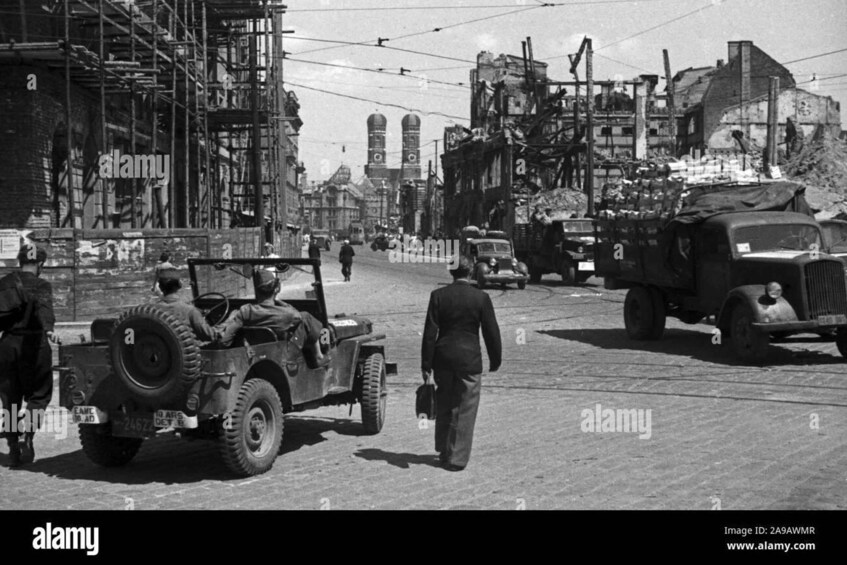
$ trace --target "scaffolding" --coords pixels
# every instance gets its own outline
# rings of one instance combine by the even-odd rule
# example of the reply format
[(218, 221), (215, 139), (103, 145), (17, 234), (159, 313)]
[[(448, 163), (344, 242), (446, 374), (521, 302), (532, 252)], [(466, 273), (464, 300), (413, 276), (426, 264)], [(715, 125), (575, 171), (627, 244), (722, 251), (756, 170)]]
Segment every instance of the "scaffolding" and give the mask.
[[(67, 213), (58, 218), (56, 227), (93, 228), (171, 228), (175, 227), (224, 228), (235, 226), (285, 226), (286, 140), (285, 121), (286, 97), (282, 87), (282, 17), (285, 5), (258, 0), (55, 0), (44, 7), (50, 13), (36, 14), (20, 2), (20, 36), (0, 45), (0, 63), (29, 63), (59, 74), (64, 78), (64, 105), (68, 147), (66, 169)], [(117, 152), (168, 156), (171, 164), (166, 178), (98, 178), (99, 212), (89, 219), (79, 209), (79, 187), (74, 186), (73, 90), (80, 88), (89, 92), (99, 103), (97, 146), (100, 158)], [(26, 23), (45, 16), (61, 22), (52, 41), (30, 42)]]

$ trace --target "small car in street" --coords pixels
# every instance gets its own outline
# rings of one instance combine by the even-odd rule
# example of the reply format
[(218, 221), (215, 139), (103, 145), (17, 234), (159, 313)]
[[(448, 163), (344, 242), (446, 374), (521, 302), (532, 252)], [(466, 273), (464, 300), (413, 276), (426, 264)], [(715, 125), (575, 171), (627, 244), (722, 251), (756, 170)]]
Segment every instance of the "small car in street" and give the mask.
[(322, 230), (316, 229), (311, 231), (311, 237), (317, 242), (318, 246), (322, 248), (327, 251), (331, 251), (331, 241), (332, 241), (329, 230)]
[(490, 232), (484, 236), (477, 237), (464, 240), (461, 245), (461, 253), (471, 261), (474, 265), (472, 276), (480, 289), (484, 289), (488, 285), (500, 285), (504, 287), (509, 284), (516, 284), (519, 289), (525, 289), (529, 276), (527, 266), (515, 258), (512, 243), (502, 232)]

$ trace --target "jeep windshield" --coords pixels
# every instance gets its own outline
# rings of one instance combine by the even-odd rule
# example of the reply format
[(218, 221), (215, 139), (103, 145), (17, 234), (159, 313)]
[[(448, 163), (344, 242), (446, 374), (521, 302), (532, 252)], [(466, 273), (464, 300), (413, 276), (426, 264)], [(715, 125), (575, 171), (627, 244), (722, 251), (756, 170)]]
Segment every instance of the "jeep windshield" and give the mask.
[(803, 224), (773, 224), (742, 227), (735, 229), (733, 239), (735, 252), (742, 255), (752, 253), (783, 251), (809, 252), (817, 250), (822, 251), (821, 235), (817, 227)]
[(309, 265), (291, 265), (281, 260), (279, 264), (267, 265), (252, 265), (248, 263), (217, 263), (209, 265), (195, 265), (197, 292), (198, 296), (208, 293), (219, 293), (231, 299), (255, 300), (255, 295), (253, 276), (254, 271), (265, 270), (270, 272), (280, 280), (280, 290), (276, 298), (283, 301), (296, 300), (314, 299), (314, 288), (315, 276), (313, 267)]
[(477, 250), (478, 254), (499, 254), (511, 255), (511, 244), (504, 242), (483, 242), (477, 244)]

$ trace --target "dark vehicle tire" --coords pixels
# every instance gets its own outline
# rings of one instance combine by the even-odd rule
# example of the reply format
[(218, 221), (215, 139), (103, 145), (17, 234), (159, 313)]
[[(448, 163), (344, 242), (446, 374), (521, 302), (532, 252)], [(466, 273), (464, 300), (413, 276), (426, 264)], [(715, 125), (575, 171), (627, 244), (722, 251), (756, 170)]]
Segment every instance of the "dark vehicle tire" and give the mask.
[(373, 252), (377, 251), (377, 244), (374, 242), (373, 244), (372, 242), (370, 247)]
[(477, 268), (476, 275), (477, 286), (479, 290), (484, 290), (486, 286), (486, 275), (490, 272), (488, 266), (484, 264), (480, 264)]
[(577, 283), (582, 284), (586, 283), (591, 277), (593, 273), (585, 272), (580, 272), (578, 271), (576, 275), (576, 279)]
[(79, 427), (79, 436), (84, 454), (95, 464), (105, 467), (115, 467), (122, 466), (130, 462), (138, 452), (142, 444), (143, 440), (139, 438), (133, 438), (115, 437), (111, 435), (111, 423), (94, 425), (82, 423)]
[(529, 267), (529, 282), (532, 284), (537, 284), (541, 283), (543, 272), (541, 268), (537, 266), (536, 267), (531, 261), (528, 267)]
[(235, 407), (231, 413), (228, 426), (224, 427), (220, 440), (220, 452), (227, 467), (234, 473), (240, 476), (252, 476), (266, 472), (271, 468), (278, 455), (283, 436), (284, 429), (282, 404), (275, 388), (266, 380), (257, 378), (246, 381), (240, 389)]
[(843, 357), (847, 358), (847, 328), (842, 327), (837, 330), (835, 342), (839, 352)]
[(517, 284), (518, 289), (523, 290), (526, 288), (526, 281), (519, 281)]
[(571, 285), (575, 283), (577, 279), (576, 278), (576, 265), (570, 261), (564, 261), (562, 265), (561, 272), (562, 280), (565, 284), (569, 284)]
[(751, 308), (745, 304), (739, 304), (732, 310), (730, 326), (730, 339), (734, 353), (741, 360), (745, 362), (761, 362), (766, 358), (769, 342), (769, 334), (760, 331), (753, 327), (754, 316)]
[(662, 338), (666, 326), (667, 314), (665, 301), (663, 296), (659, 290), (655, 288), (650, 288), (653, 307), (653, 325), (648, 339), (653, 340), (658, 340)]
[(325, 249), (327, 252), (331, 251), (331, 244), (328, 242), (327, 241), (325, 245)]
[(360, 400), (363, 425), (367, 434), (376, 434), (380, 432), (383, 426), (385, 417), (387, 397), (385, 364), (383, 354), (373, 353), (366, 358), (364, 365), (362, 380), (362, 388)]
[(659, 339), (663, 333), (664, 325), (664, 316), (657, 320), (657, 314), (664, 313), (664, 307), (663, 303), (661, 311), (657, 311), (653, 291), (640, 285), (629, 290), (626, 296), (624, 306), (624, 315), (626, 331), (630, 339), (641, 341)]
[(200, 377), (201, 367), (200, 348), (192, 329), (174, 315), (153, 305), (141, 305), (128, 310), (119, 318), (109, 342), (109, 361), (116, 376), (136, 398), (148, 402), (165, 403), (179, 398)]

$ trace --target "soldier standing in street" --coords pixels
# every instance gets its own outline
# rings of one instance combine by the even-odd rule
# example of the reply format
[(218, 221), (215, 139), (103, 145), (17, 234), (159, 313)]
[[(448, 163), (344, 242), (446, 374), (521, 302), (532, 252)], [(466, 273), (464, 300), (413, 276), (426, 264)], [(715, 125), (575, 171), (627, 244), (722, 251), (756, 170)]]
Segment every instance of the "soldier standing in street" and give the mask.
[[(35, 431), (40, 427), (44, 412), (52, 399), (53, 385), (51, 342), (58, 341), (54, 331), (55, 316), (53, 311), (52, 290), (50, 283), (39, 277), (47, 257), (46, 251), (28, 242), (21, 247), (17, 257), (21, 270), (0, 279), (0, 289), (12, 288), (18, 284), (22, 285), (26, 299), (26, 306), (16, 322), (0, 339), (0, 396), (4, 407), (15, 421), (10, 423), (10, 432), (6, 435), (10, 453), (10, 466), (14, 467), (33, 462), (35, 457), (33, 441)], [(17, 420), (23, 400), (26, 400), (27, 426), (20, 443), (20, 427)]]
[(345, 239), (339, 253), (339, 260), (342, 265), (342, 273), (345, 282), (349, 282), (351, 275), (353, 259), (355, 252), (350, 244), (349, 239)]
[(435, 374), (437, 411), (435, 437), (435, 447), (445, 468), (451, 471), (459, 471), (465, 468), (469, 460), (481, 388), (482, 360), (479, 339), (480, 327), (485, 342), (490, 364), (490, 372), (496, 372), (501, 364), (501, 338), (492, 303), (488, 294), (472, 286), (469, 279), (473, 266), (466, 257), (461, 257), (452, 272), (454, 283), (431, 293), (422, 341), (421, 358), (422, 373), (425, 383), (433, 369)]
[(311, 237), (309, 241), (308, 254), (309, 259), (314, 259), (321, 260), (321, 255), (320, 247), (318, 244), (317, 238)]

